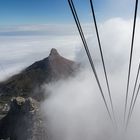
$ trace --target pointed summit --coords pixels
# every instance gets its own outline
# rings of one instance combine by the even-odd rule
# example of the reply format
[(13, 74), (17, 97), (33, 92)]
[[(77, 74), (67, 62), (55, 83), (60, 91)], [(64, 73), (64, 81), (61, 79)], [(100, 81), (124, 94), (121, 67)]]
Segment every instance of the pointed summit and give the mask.
[(52, 48), (50, 52), (49, 57), (54, 58), (58, 57), (59, 56), (60, 56), (58, 52), (55, 48)]
[(58, 51), (54, 48), (52, 48), (50, 52), (50, 55), (58, 55)]
[(49, 56), (41, 60), (37, 61), (28, 67), (26, 68), (18, 74), (11, 77), (5, 81), (0, 83), (0, 95), (7, 96), (21, 96), (32, 97), (38, 100), (40, 100), (44, 98), (44, 94), (39, 92), (33, 92), (35, 91), (39, 89), (40, 89), (41, 85), (49, 83), (53, 81), (56, 81), (60, 79), (66, 78), (73, 75), (79, 67), (79, 66), (80, 65), (73, 61), (63, 57), (64, 56), (59, 55), (59, 54), (56, 49), (52, 48), (50, 52)]

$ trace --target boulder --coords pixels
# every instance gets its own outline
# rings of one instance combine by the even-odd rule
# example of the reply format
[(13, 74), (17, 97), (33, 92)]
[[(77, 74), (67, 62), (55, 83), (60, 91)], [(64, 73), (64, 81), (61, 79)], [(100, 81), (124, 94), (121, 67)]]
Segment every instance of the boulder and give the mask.
[(46, 129), (43, 122), (42, 116), (39, 110), (39, 103), (30, 97), (26, 99), (22, 97), (15, 97), (17, 98), (12, 98), (10, 105), (10, 109), (8, 113), (4, 118), (0, 120), (0, 139), (21, 140), (47, 140), (47, 134)]

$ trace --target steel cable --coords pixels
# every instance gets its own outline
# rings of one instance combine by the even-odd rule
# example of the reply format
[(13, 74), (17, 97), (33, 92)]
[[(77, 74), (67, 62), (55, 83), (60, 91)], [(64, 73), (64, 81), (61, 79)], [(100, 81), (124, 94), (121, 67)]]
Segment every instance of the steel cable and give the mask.
[(135, 82), (133, 92), (131, 101), (129, 109), (129, 113), (127, 119), (127, 125), (128, 125), (130, 117), (133, 111), (132, 107), (133, 109), (134, 107), (132, 106), (136, 103), (133, 103), (135, 95), (136, 88), (138, 80), (140, 69), (140, 62), (138, 68), (138, 69)]
[(88, 47), (84, 34), (82, 30), (82, 29), (78, 16), (74, 5), (72, 0), (68, 0), (69, 5), (73, 16), (77, 27), (82, 41), (87, 55), (88, 57), (88, 59), (89, 61), (93, 72), (98, 85), (100, 91), (104, 102), (106, 108), (110, 119), (112, 121), (111, 113), (110, 112), (105, 98), (102, 88), (97, 75), (93, 61)]
[(95, 11), (94, 13), (94, 8), (92, 0), (90, 0), (90, 4), (93, 18), (94, 23), (96, 32), (98, 43), (101, 56), (101, 59), (103, 67), (105, 78), (107, 86), (109, 97), (111, 105), (113, 116), (115, 123), (116, 121), (115, 116), (113, 103), (110, 89), (108, 78), (106, 70), (105, 63), (104, 59), (103, 54), (101, 43), (99, 35), (98, 28), (96, 20)]
[(134, 40), (135, 34), (135, 30), (136, 22), (137, 14), (138, 0), (136, 0), (135, 5), (134, 19), (133, 24), (132, 40), (131, 45), (130, 57), (129, 62), (129, 66), (128, 75), (127, 84), (126, 95), (125, 102), (124, 117), (124, 123), (125, 125), (126, 112), (127, 108), (128, 96), (129, 86), (130, 80), (131, 66), (132, 61), (133, 49)]

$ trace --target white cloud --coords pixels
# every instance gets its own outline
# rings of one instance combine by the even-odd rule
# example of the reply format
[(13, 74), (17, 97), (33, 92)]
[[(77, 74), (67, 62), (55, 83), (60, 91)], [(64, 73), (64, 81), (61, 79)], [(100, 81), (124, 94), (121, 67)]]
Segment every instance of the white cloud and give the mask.
[[(74, 78), (70, 78), (69, 80), (64, 81), (60, 81), (56, 83), (48, 85), (45, 86), (46, 90), (46, 91), (50, 91), (51, 95), (43, 104), (43, 113), (44, 111), (47, 118), (48, 134), (51, 139), (58, 140), (84, 140), (99, 139), (101, 140), (106, 139), (111, 140), (113, 131), (110, 133), (112, 126), (109, 121), (109, 119), (106, 112), (103, 101), (101, 98), (100, 93), (99, 94), (94, 78), (90, 75), (92, 75), (92, 73), (88, 71), (84, 71)], [(102, 134), (105, 133), (105, 135)]]
[[(50, 97), (50, 99), (46, 101), (48, 105), (49, 117), (53, 117), (53, 119), (49, 121), (53, 128), (54, 127), (51, 121), (57, 121), (58, 125), (62, 125), (61, 129), (56, 127), (55, 130), (56, 133), (65, 130), (65, 138), (71, 134), (67, 134), (66, 130), (70, 130), (73, 137), (72, 139), (76, 139), (75, 135), (80, 135), (82, 130), (83, 133), (82, 136), (85, 136), (83, 131), (85, 130), (86, 134), (93, 129), (93, 126), (98, 125), (95, 121), (102, 119), (106, 113), (105, 109), (101, 108), (103, 103), (100, 95), (98, 98), (98, 91), (97, 86), (93, 87), (96, 80), (89, 76), (90, 72), (88, 73), (83, 73), (82, 77), (83, 76), (87, 74), (88, 76), (83, 77), (79, 80), (76, 76), (76, 79), (69, 80), (67, 85), (62, 82), (56, 84), (51, 86), (54, 90), (50, 89), (53, 95), (55, 94), (57, 89), (57, 95)], [(61, 55), (70, 59), (74, 59), (84, 63), (88, 64), (86, 55), (81, 41), (77, 31), (76, 27), (72, 25), (65, 25), (65, 28), (63, 30), (63, 26), (55, 25), (55, 28), (53, 25), (48, 28), (50, 34), (37, 36), (23, 36), (25, 35), (19, 36), (14, 35), (10, 36), (0, 36), (0, 63), (3, 67), (8, 75), (14, 72), (14, 73), (20, 70), (24, 67), (29, 65), (35, 61), (47, 57), (51, 48), (57, 48)], [(124, 102), (126, 86), (126, 81), (128, 69), (129, 56), (130, 50), (132, 27), (132, 20), (126, 20), (119, 18), (114, 18), (99, 24), (99, 29), (106, 66), (110, 83), (112, 96), (114, 103), (118, 122), (121, 124), (123, 113)], [(105, 95), (108, 101), (109, 100), (103, 74), (100, 56), (98, 48), (98, 45), (94, 29), (92, 24), (89, 24), (83, 27), (86, 34), (86, 38), (93, 56), (94, 61), (101, 81), (102, 86), (104, 87)], [(136, 34), (134, 46), (134, 51), (130, 87), (131, 92), (136, 74), (137, 68), (139, 61), (139, 46), (140, 42), (139, 37), (140, 31), (139, 27), (140, 23), (140, 19), (138, 17), (136, 29)], [(102, 131), (102, 125), (94, 131), (100, 135), (107, 128), (106, 134), (113, 135), (108, 132), (108, 123), (105, 123)], [(132, 119), (133, 122), (131, 128), (135, 127), (137, 124), (138, 119), (140, 115), (138, 112), (138, 104), (135, 113)], [(72, 128), (78, 128), (77, 123), (79, 121), (81, 129), (80, 133), (77, 129), (74, 133), (70, 128), (72, 126), (67, 126), (67, 121), (69, 121), (73, 124)], [(35, 30), (36, 26), (32, 26), (24, 27), (20, 26), (20, 31), (24, 30), (28, 31), (31, 30)], [(91, 103), (93, 106), (97, 103), (101, 103), (99, 106), (100, 111), (96, 111), (96, 108), (90, 108)], [(2, 80), (5, 76), (4, 72), (1, 70), (0, 72), (3, 77), (0, 77)], [(82, 108), (85, 108), (85, 110), (89, 116), (86, 116), (83, 112)], [(46, 27), (39, 27), (42, 25), (39, 25), (38, 30), (44, 30)], [(8, 29), (2, 32), (8, 32), (8, 30), (16, 31), (18, 29)], [(82, 119), (72, 120), (76, 115)], [(67, 101), (67, 95), (71, 99)], [(69, 106), (73, 101), (73, 106), (69, 107)], [(66, 108), (70, 109), (70, 112), (67, 112)], [(91, 139), (91, 132), (89, 135), (89, 140)], [(93, 116), (93, 123), (90, 124)], [(91, 126), (88, 130), (88, 123)], [(59, 124), (62, 120), (64, 124)], [(54, 108), (56, 112), (52, 112)], [(73, 114), (73, 110), (77, 114)], [(68, 116), (72, 115), (72, 119)], [(87, 124), (83, 124), (85, 120)], [(93, 93), (97, 94), (94, 97)], [(93, 109), (94, 113), (90, 112)], [(61, 111), (65, 117), (62, 116)], [(81, 123), (80, 120), (84, 121)], [(93, 114), (96, 112), (98, 114)], [(54, 118), (57, 116), (59, 118)], [(89, 118), (91, 121), (88, 121)], [(139, 126), (136, 128), (139, 129)], [(130, 102), (130, 95), (129, 100)]]
[[(56, 36), (54, 35), (58, 36), (71, 35), (76, 35), (74, 34), (78, 31), (74, 31), (76, 30), (76, 26), (72, 24), (50, 24), (30, 25), (26, 24), (28, 25), (18, 25), (8, 26), (4, 26), (0, 27), (0, 36), (40, 36), (38, 35), (43, 36)], [(84, 24), (83, 27), (86, 28), (86, 29), (89, 34), (90, 30), (89, 25), (91, 24)]]
[[(35, 61), (42, 59), (48, 56), (51, 48), (57, 48), (61, 55), (70, 59), (74, 59), (75, 57), (75, 51), (79, 48), (80, 44), (79, 42), (81, 41), (79, 36), (75, 25), (55, 25), (57, 24), (52, 25), (48, 25), (44, 24), (45, 25), (22, 25), (8, 26), (10, 27), (5, 26), (0, 28), (0, 64), (6, 72), (1, 72), (3, 76), (1, 78), (0, 76), (0, 80), (3, 80), (5, 76), (18, 72), (25, 67), (29, 65)], [(91, 24), (86, 24), (88, 25), (83, 25), (86, 35), (91, 34), (90, 25)]]
[(61, 37), (54, 36), (50, 37), (44, 36), (40, 36), (36, 37), (32, 36), (28, 37), (23, 37), (13, 36), (11, 37), (0, 37), (0, 64), (6, 72), (4, 73), (1, 69), (0, 73), (2, 73), (3, 77), (0, 77), (1, 80), (7, 75), (10, 73), (19, 71), (25, 67), (35, 62), (48, 56), (51, 49), (52, 48), (57, 48), (61, 55), (62, 55), (70, 59), (74, 59), (74, 56), (77, 44), (78, 44), (79, 40), (77, 37), (78, 36), (59, 36)]
[[(51, 93), (50, 97), (44, 102), (43, 107), (47, 117), (50, 134), (54, 140), (57, 139), (65, 140), (66, 139), (70, 140), (93, 139), (105, 140), (118, 139), (122, 139), (122, 124), (123, 118), (124, 104), (126, 89), (126, 84), (127, 78), (130, 49), (132, 29), (132, 20), (125, 20), (119, 18), (111, 19), (99, 25), (99, 29), (106, 65), (111, 89), (112, 97), (115, 109), (116, 119), (118, 124), (119, 132), (115, 131), (116, 135), (112, 130), (110, 124), (106, 115), (107, 115), (101, 96), (94, 77), (91, 71), (85, 71), (81, 74), (74, 78), (67, 81), (61, 81), (55, 84), (47, 85), (46, 90), (50, 89), (49, 90)], [(100, 54), (99, 54), (97, 41), (95, 35), (89, 35), (88, 42), (91, 51), (94, 59), (104, 93), (106, 98), (109, 104), (108, 95), (101, 64)], [(132, 69), (130, 87), (130, 91), (133, 91), (134, 81), (139, 61), (139, 46), (140, 42), (139, 39), (140, 29), (138, 28), (140, 23), (140, 19), (138, 19), (137, 22), (135, 43), (134, 44), (134, 53), (132, 65)], [(138, 106), (140, 102), (138, 102), (137, 106), (129, 127), (126, 137), (128, 140), (131, 139), (137, 140), (139, 136), (139, 128), (138, 123), (140, 115)], [(85, 54), (83, 46), (81, 44), (77, 53), (76, 51), (76, 59), (85, 64), (89, 64)], [(130, 96), (132, 92), (129, 92), (128, 105), (130, 102)]]

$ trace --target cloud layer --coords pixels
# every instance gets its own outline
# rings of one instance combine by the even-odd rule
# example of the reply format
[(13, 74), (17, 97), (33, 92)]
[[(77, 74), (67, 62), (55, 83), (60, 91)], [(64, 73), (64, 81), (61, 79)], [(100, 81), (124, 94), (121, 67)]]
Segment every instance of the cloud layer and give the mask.
[[(107, 113), (96, 82), (94, 77), (91, 71), (84, 49), (81, 44), (78, 51), (76, 51), (76, 55), (75, 60), (79, 61), (85, 65), (84, 71), (74, 78), (66, 81), (61, 81), (57, 83), (45, 86), (46, 90), (50, 89), (49, 90), (51, 94), (50, 98), (45, 101), (43, 105), (43, 109), (47, 117), (50, 136), (52, 139), (71, 140), (91, 139), (108, 140), (124, 139), (124, 137), (129, 140), (129, 139), (133, 139), (137, 140), (139, 136), (139, 131), (140, 126), (138, 126), (139, 118), (140, 114), (138, 110), (138, 103), (132, 118), (128, 131), (127, 135), (122, 134), (122, 126), (126, 85), (129, 59), (131, 39), (132, 29), (132, 20), (125, 20), (118, 18), (115, 19), (110, 19), (104, 23), (100, 24), (99, 28), (106, 66), (110, 83), (112, 97), (115, 109), (116, 119), (118, 125), (119, 131), (115, 131), (116, 133), (113, 132), (108, 119)], [(102, 67), (100, 55), (96, 38), (94, 34), (93, 35), (89, 34), (87, 40), (90, 49), (92, 53), (93, 59), (95, 63), (104, 93), (108, 103), (109, 103), (109, 100), (103, 72)], [(140, 43), (138, 37), (140, 33), (139, 25), (140, 21), (138, 18), (137, 24), (136, 35), (134, 47), (134, 52), (131, 77), (129, 98), (128, 99), (128, 104), (130, 103), (130, 99), (134, 84), (134, 81), (139, 61), (139, 45)]]
[[(106, 113), (96, 82), (92, 73), (81, 41), (78, 35), (77, 28), (73, 25), (69, 25), (61, 26), (57, 25), (53, 26), (42, 25), (24, 26), (4, 28), (0, 30), (0, 52), (1, 80), (10, 75), (19, 71), (34, 62), (48, 56), (50, 49), (56, 47), (62, 56), (81, 62), (86, 66), (86, 71), (79, 74), (76, 78), (65, 81), (61, 81), (52, 85), (46, 86), (47, 90), (49, 89), (52, 94), (46, 101), (44, 104), (47, 110), (46, 114), (49, 122), (50, 130), (50, 134), (55, 134), (53, 139), (76, 140), (86, 138), (89, 140), (95, 137), (100, 140), (102, 140), (106, 135), (106, 139), (110, 139), (114, 136)], [(132, 20), (126, 20), (119, 18), (114, 18), (99, 24), (99, 29), (102, 45), (106, 65), (108, 76), (110, 83), (112, 96), (115, 108), (116, 118), (121, 128), (126, 86), (130, 48), (132, 28)], [(107, 99), (109, 101), (105, 82), (103, 72), (99, 50), (93, 24), (83, 25), (86, 36), (99, 76), (103, 88)], [(138, 65), (139, 61), (139, 46), (140, 42), (139, 37), (140, 31), (139, 27), (140, 23), (140, 18), (137, 22), (132, 68), (130, 87), (130, 91), (132, 91)], [(139, 109), (138, 107), (139, 103), (138, 101), (130, 126), (130, 130), (134, 130), (134, 126), (139, 129), (138, 123), (140, 116)], [(139, 135), (138, 131), (135, 132), (131, 131), (131, 136), (136, 135), (135, 140)], [(42, 33), (45, 29), (46, 34), (32, 35), (36, 32)], [(128, 100), (130, 103), (130, 95)], [(19, 37), (19, 31), (21, 34)]]

